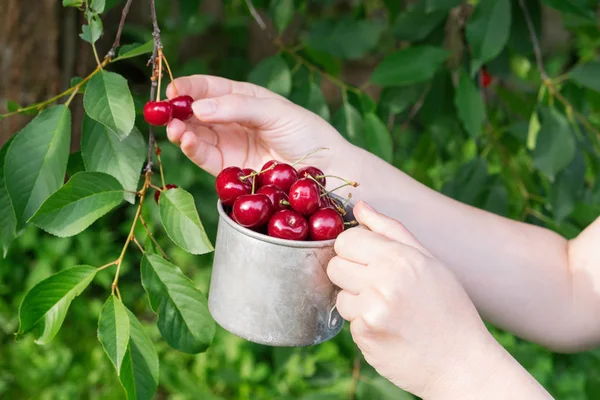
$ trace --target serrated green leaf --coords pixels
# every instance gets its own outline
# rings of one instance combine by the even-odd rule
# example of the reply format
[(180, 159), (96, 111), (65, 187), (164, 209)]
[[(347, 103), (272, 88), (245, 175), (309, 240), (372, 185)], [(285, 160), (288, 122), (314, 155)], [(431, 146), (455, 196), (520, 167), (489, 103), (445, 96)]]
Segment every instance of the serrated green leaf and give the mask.
[(364, 148), (366, 147), (364, 123), (360, 114), (351, 104), (344, 102), (342, 106), (336, 113), (333, 118), (333, 126), (345, 137), (352, 143), (357, 146)]
[(482, 65), (498, 56), (506, 45), (510, 34), (511, 24), (511, 4), (510, 0), (486, 0), (479, 3), (476, 8), (466, 27), (466, 36), (473, 53), (473, 58), (471, 62), (471, 74), (480, 69)]
[(4, 173), (7, 190), (14, 208), (17, 221), (17, 230), (22, 229), (31, 216), (35, 213), (45, 200), (63, 184), (69, 155), (71, 132), (71, 113), (65, 105), (57, 105), (43, 111), (19, 132), (15, 137), (6, 154)]
[(35, 225), (54, 235), (61, 237), (74, 236), (81, 232), (120, 203), (123, 199), (123, 188), (115, 178), (107, 174), (96, 172), (78, 172), (64, 186), (48, 198), (30, 220)]
[(388, 129), (378, 116), (374, 113), (369, 113), (365, 115), (364, 123), (365, 125), (365, 136), (368, 150), (379, 157), (388, 162), (391, 163), (393, 159), (393, 150), (394, 146), (392, 137)]
[(95, 276), (97, 269), (90, 266), (77, 266), (62, 271), (42, 281), (36, 285), (26, 294), (20, 307), (19, 314), (20, 327), (16, 335), (22, 335), (29, 332), (35, 327), (39, 327), (42, 334), (35, 342), (39, 344), (46, 344), (52, 340), (62, 325), (71, 302), (87, 288)]
[(281, 33), (287, 28), (291, 21), (294, 15), (295, 8), (294, 4), (294, 0), (271, 0), (270, 7), (270, 13), (272, 16), (273, 22), (278, 32)]
[(275, 55), (261, 60), (251, 71), (248, 78), (250, 82), (264, 87), (276, 93), (286, 97), (290, 94), (292, 82), (291, 72), (286, 62), (279, 56)]
[(542, 3), (559, 11), (567, 14), (571, 14), (577, 16), (585, 18), (591, 21), (595, 21), (595, 17), (594, 12), (590, 10), (583, 7), (583, 6), (572, 0), (542, 0)]
[[(147, 154), (145, 139), (135, 126), (130, 134), (125, 139), (120, 140), (105, 126), (85, 116), (83, 123), (81, 143), (82, 155), (85, 164), (86, 170), (106, 173), (116, 178), (121, 184), (124, 189), (130, 192), (137, 192), (142, 167)], [(124, 193), (125, 200), (132, 204), (135, 202), (135, 193)]]
[(162, 192), (159, 201), (159, 207), (160, 219), (167, 234), (172, 241), (186, 251), (193, 254), (204, 254), (213, 251), (214, 249), (205, 231), (196, 209), (193, 196), (181, 188), (167, 190)]
[(357, 59), (362, 57), (375, 48), (384, 30), (384, 25), (373, 21), (363, 20), (356, 20), (346, 17), (333, 20), (325, 20), (319, 21), (313, 24), (304, 41), (309, 46), (315, 50), (324, 52), (343, 59)]
[(14, 136), (8, 140), (0, 150), (0, 250), (2, 250), (2, 257), (6, 257), (9, 246), (16, 236), (16, 223), (17, 223), (14, 209), (7, 190), (4, 177), (4, 169), (6, 154), (8, 149), (14, 138)]
[(384, 58), (382, 62), (375, 69), (371, 77), (371, 82), (383, 86), (403, 86), (426, 81), (432, 78), (436, 71), (444, 62), (448, 57), (450, 53), (445, 49), (429, 46), (415, 46), (392, 53)]
[(456, 93), (454, 102), (457, 109), (458, 115), (465, 129), (473, 139), (477, 137), (481, 134), (482, 126), (485, 120), (485, 116), (486, 110), (482, 98), (474, 81), (463, 71), (461, 71), (460, 80)]
[(82, 25), (82, 32), (79, 36), (85, 41), (91, 43), (95, 43), (102, 35), (103, 31), (103, 27), (102, 20), (96, 15), (89, 20), (87, 25)]
[(582, 64), (578, 65), (569, 72), (569, 78), (581, 85), (596, 91), (600, 93), (600, 62), (595, 61)]
[(311, 111), (320, 116), (329, 122), (330, 116), (330, 111), (327, 102), (319, 85), (311, 81), (310, 83), (301, 87), (299, 91), (292, 94), (291, 100), (297, 104)]
[(139, 43), (134, 44), (124, 45), (120, 47), (118, 55), (113, 61), (120, 61), (126, 59), (133, 58), (142, 55), (151, 53), (153, 51), (154, 41), (155, 40), (151, 40), (143, 44), (137, 44)]
[(100, 313), (98, 324), (98, 338), (105, 352), (115, 367), (119, 376), (121, 371), (121, 366), (129, 345), (130, 335), (130, 322), (127, 310), (119, 298), (112, 294), (105, 303)]
[(130, 331), (129, 344), (121, 366), (119, 377), (126, 394), (127, 400), (151, 400), (154, 396), (158, 388), (159, 378), (159, 361), (157, 353), (151, 340), (144, 328), (131, 311), (127, 309), (127, 313), (130, 323)]
[(538, 134), (536, 147), (533, 153), (533, 166), (547, 176), (550, 181), (554, 180), (556, 174), (568, 166), (575, 156), (576, 150), (576, 144), (574, 136), (568, 121), (566, 117), (554, 109), (541, 108), (542, 123), (541, 128)]
[(91, 9), (95, 12), (99, 14), (103, 13), (105, 9), (106, 1), (104, 0), (91, 0)]
[(135, 111), (133, 99), (126, 80), (121, 75), (103, 70), (92, 77), (88, 84), (84, 98), (84, 107), (88, 116), (107, 127), (122, 140), (133, 130), (135, 119)]
[(208, 309), (208, 303), (206, 297), (194, 286), (193, 282), (182, 273), (180, 269), (157, 255), (151, 254), (144, 257), (142, 264), (142, 283), (149, 297), (152, 308), (159, 316), (158, 327), (163, 337), (171, 347), (184, 352), (192, 354), (203, 352), (209, 347), (213, 340), (216, 329), (216, 325)]
[(84, 0), (63, 0), (62, 3), (63, 7), (74, 7), (79, 8), (83, 6)]
[(447, 15), (446, 10), (442, 10), (426, 11), (427, 6), (425, 1), (420, 1), (410, 5), (405, 12), (398, 15), (394, 24), (394, 34), (399, 40), (418, 41), (425, 38), (438, 26), (443, 22)]

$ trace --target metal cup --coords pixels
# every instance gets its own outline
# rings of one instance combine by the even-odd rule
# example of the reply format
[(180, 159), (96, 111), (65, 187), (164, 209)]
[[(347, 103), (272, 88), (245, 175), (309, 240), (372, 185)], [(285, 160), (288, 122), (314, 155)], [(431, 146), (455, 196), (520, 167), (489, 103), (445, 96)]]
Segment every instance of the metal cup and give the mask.
[[(252, 342), (272, 346), (305, 346), (319, 344), (336, 336), (343, 327), (344, 321), (335, 308), (336, 299), (339, 288), (330, 281), (326, 273), (327, 264), (335, 255), (333, 247), (335, 240), (321, 241), (296, 241), (274, 238), (243, 227), (233, 221), (227, 214), (219, 200), (217, 207), (219, 214), (218, 228), (208, 302), (210, 312), (217, 323), (231, 333)], [(346, 217), (352, 217), (351, 207)]]

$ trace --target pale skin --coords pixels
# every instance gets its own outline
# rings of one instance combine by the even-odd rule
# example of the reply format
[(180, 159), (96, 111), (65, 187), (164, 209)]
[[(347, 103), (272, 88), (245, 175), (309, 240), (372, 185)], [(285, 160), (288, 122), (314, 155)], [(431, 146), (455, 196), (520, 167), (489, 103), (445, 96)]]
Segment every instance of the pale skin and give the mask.
[[(349, 321), (353, 337), (368, 362), (395, 384), (425, 399), (484, 398), (544, 399), (552, 397), (491, 337), (482, 322), (482, 318), (521, 337), (560, 352), (577, 352), (600, 345), (600, 245), (600, 218), (570, 241), (546, 229), (515, 221), (460, 203), (433, 191), (377, 157), (348, 143), (332, 126), (316, 115), (261, 87), (216, 77), (198, 75), (175, 80), (179, 94), (188, 94), (194, 98), (194, 117), (185, 122), (174, 120), (167, 126), (168, 137), (198, 166), (215, 175), (225, 167), (234, 165), (258, 169), (271, 158), (291, 163), (319, 147), (329, 148), (307, 158), (301, 165), (315, 165), (330, 174), (360, 182), (360, 187), (351, 189), (354, 199), (359, 200), (354, 212), (362, 227), (348, 230), (337, 238), (335, 249), (337, 254), (328, 267), (328, 275), (342, 290), (338, 299), (339, 312)], [(174, 96), (172, 85), (167, 92), (169, 98)], [(339, 183), (329, 178), (328, 187)]]

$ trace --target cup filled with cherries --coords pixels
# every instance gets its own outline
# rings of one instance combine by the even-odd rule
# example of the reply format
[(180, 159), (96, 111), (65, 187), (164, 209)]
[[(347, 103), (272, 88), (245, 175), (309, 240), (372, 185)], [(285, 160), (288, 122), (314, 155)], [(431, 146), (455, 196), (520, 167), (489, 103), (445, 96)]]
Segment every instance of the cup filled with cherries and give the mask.
[(253, 342), (274, 346), (304, 346), (317, 344), (333, 338), (342, 329), (343, 321), (335, 306), (338, 289), (329, 279), (326, 272), (328, 263), (335, 255), (334, 247), (335, 239), (345, 230), (356, 226), (350, 202), (351, 196), (344, 198), (333, 192), (344, 187), (357, 187), (358, 183), (327, 174), (320, 169), (309, 165), (296, 168), (308, 155), (292, 164), (270, 159), (258, 170), (232, 166), (226, 167), (217, 176), (215, 186), (218, 197), (219, 224), (217, 234), (209, 296), (209, 310), (218, 324), (229, 332)]

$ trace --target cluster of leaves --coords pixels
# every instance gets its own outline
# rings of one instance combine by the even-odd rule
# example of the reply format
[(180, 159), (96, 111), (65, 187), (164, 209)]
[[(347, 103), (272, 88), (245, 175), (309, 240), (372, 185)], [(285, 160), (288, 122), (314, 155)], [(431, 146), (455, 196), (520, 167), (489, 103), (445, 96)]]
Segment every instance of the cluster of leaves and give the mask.
[[(458, 0), (418, 0), (405, 7), (398, 1), (362, 2), (352, 5), (337, 1), (275, 0), (254, 1), (254, 5), (272, 22), (277, 52), (250, 66), (248, 30), (254, 22), (244, 1), (226, 3), (223, 22), (196, 13), (200, 0), (181, 0), (176, 7), (166, 0), (157, 2), (165, 51), (176, 74), (209, 73), (258, 83), (309, 109), (333, 124), (348, 140), (371, 151), (427, 185), (461, 201), (502, 215), (547, 227), (572, 238), (600, 214), (600, 172), (598, 135), (600, 126), (600, 62), (596, 56), (600, 38), (593, 0), (540, 1), (496, 0), (469, 2)], [(100, 329), (99, 338), (130, 397), (149, 398), (158, 387), (158, 353), (161, 359), (160, 382), (165, 392), (192, 398), (273, 398), (338, 399), (355, 394), (357, 399), (411, 397), (383, 381), (363, 363), (356, 382), (352, 375), (356, 352), (347, 329), (330, 342), (308, 349), (270, 349), (242, 341), (221, 330), (202, 344), (184, 331), (167, 331), (178, 325), (167, 321), (165, 315), (210, 324), (208, 314), (189, 315), (206, 308), (196, 286), (208, 287), (210, 260), (191, 272), (195, 284), (185, 281), (179, 297), (169, 298), (171, 278), (185, 278), (148, 243), (138, 278), (133, 272), (122, 301), (113, 296), (97, 310)], [(71, 115), (65, 105), (48, 108), (1, 150), (0, 157), (0, 239), (5, 251), (17, 233), (21, 235), (13, 261), (36, 246), (23, 244), (34, 232), (28, 222), (67, 240), (99, 241), (103, 231), (110, 231), (110, 222), (96, 220), (125, 201), (135, 203), (145, 156), (144, 125), (133, 123), (148, 93), (131, 93), (123, 76), (99, 69), (91, 78), (73, 79), (78, 91), (84, 93), (85, 118), (80, 153), (68, 154)], [(183, 169), (180, 153), (167, 164), (179, 166), (171, 181), (197, 186), (196, 198), (181, 189), (162, 193), (155, 220), (144, 210), (149, 227), (161, 226), (177, 246), (156, 238), (178, 265), (194, 264), (198, 261), (182, 255), (182, 248), (194, 254), (208, 250), (208, 241), (187, 249), (180, 228), (204, 230), (195, 213), (194, 202), (210, 236), (214, 237), (215, 213), (211, 179), (190, 165)], [(498, 340), (558, 399), (597, 398), (600, 392), (599, 357), (595, 352), (561, 357), (491, 327)], [(22, 302), (36, 312), (21, 320), (20, 333), (34, 324), (41, 344), (55, 335), (73, 298), (90, 282), (110, 290), (110, 281), (90, 265), (100, 265), (107, 260), (93, 260), (71, 271), (62, 263), (58, 274), (26, 288), (36, 292), (44, 282), (56, 283), (56, 276), (63, 277), (51, 293), (62, 293), (58, 304)], [(550, 48), (539, 65), (531, 37), (541, 37), (542, 5), (558, 11), (572, 38), (565, 48)], [(152, 51), (152, 30), (128, 23), (125, 31), (129, 41), (147, 44), (123, 47), (115, 60), (125, 60), (146, 74), (145, 61), (133, 57)], [(157, 327), (144, 323), (144, 330), (125, 304), (141, 318), (146, 307), (137, 300), (140, 278), (153, 308), (159, 315)], [(202, 48), (202, 54), (177, 60), (186, 38), (208, 32), (212, 40)], [(63, 1), (84, 9), (90, 36), (101, 2)], [(344, 83), (353, 70), (367, 71), (368, 82)], [(190, 352), (209, 350), (193, 358), (161, 347), (160, 335), (170, 347)], [(75, 241), (63, 253), (73, 252), (72, 266), (91, 256), (76, 252)], [(494, 77), (492, 85), (485, 88), (479, 84), (482, 66)], [(173, 218), (180, 209), (193, 210), (180, 225)], [(326, 86), (339, 88), (339, 97), (325, 92)], [(63, 185), (65, 170), (78, 171)], [(67, 341), (57, 344), (57, 352), (70, 348)], [(118, 226), (127, 239), (129, 225)], [(186, 197), (187, 207), (176, 206)], [(187, 333), (198, 333), (198, 325)]]

